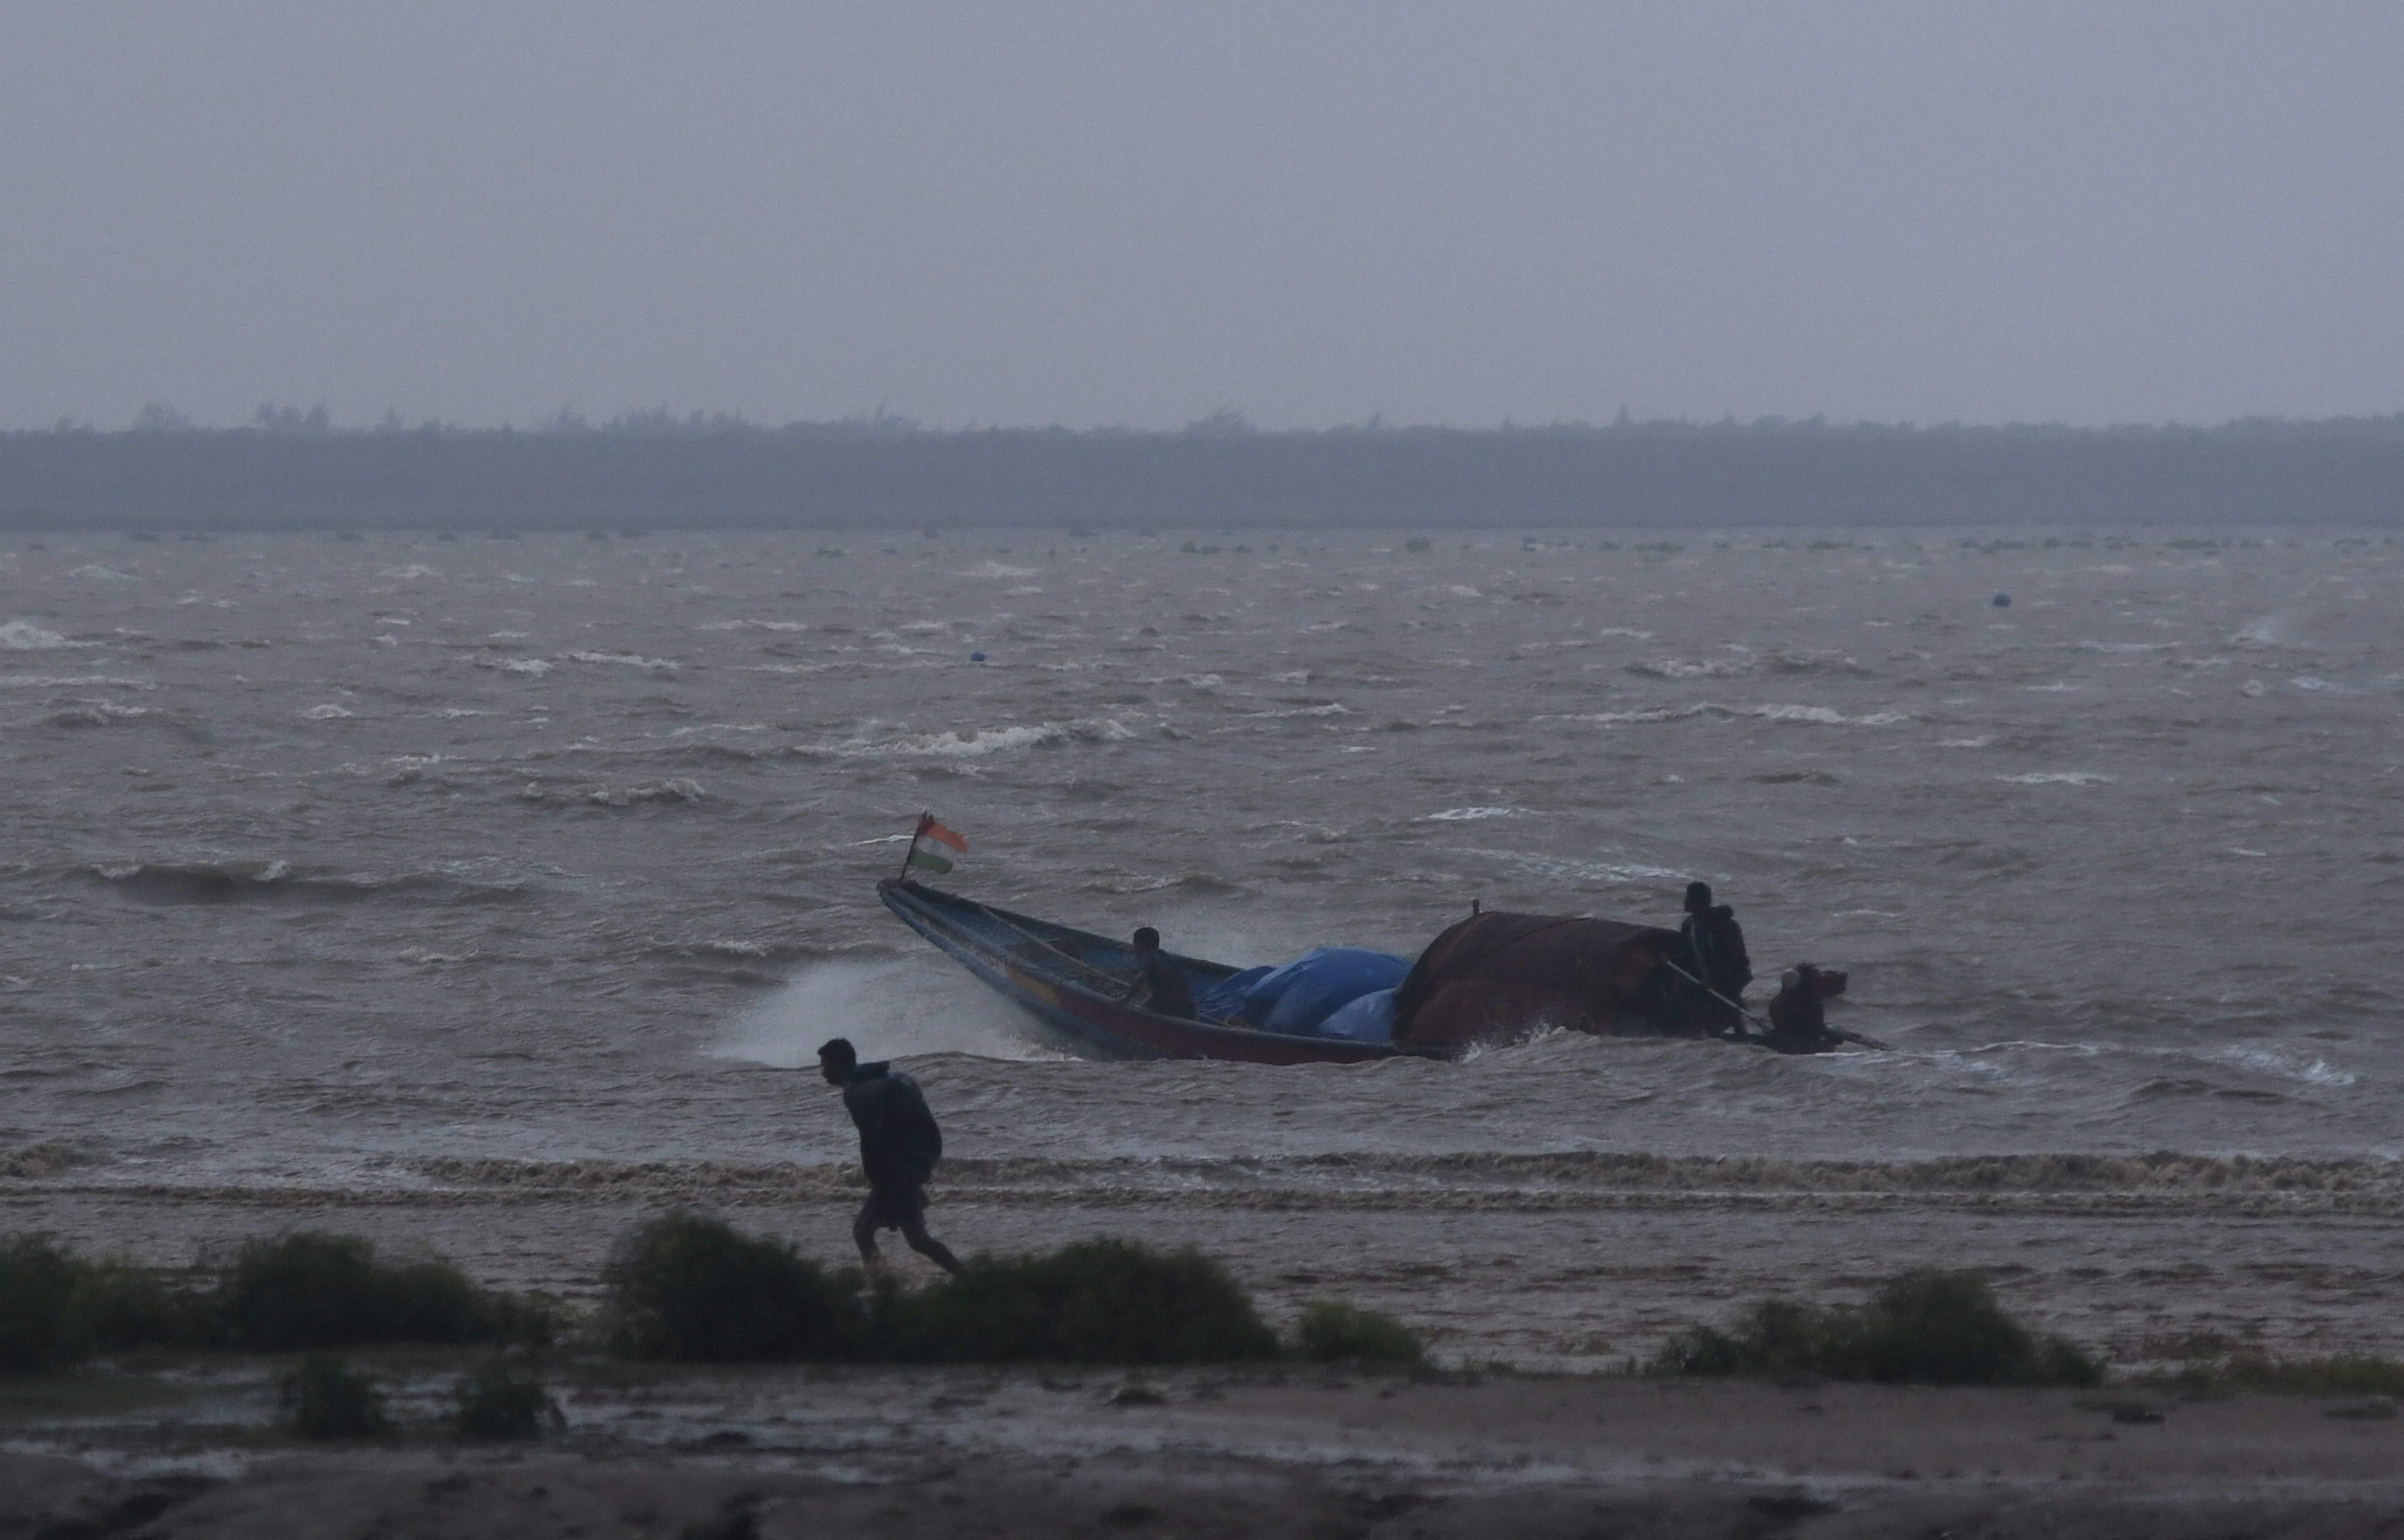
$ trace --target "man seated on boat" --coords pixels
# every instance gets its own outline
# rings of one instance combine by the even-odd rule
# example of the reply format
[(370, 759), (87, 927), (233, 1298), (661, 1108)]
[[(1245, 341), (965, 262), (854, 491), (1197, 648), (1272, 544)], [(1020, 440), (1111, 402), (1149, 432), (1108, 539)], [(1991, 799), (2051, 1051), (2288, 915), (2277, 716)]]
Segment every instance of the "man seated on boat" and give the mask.
[(1808, 963), (1799, 963), (1781, 975), (1781, 990), (1768, 1006), (1771, 1030), (1761, 1041), (1782, 1054), (1810, 1054), (1831, 1050), (1844, 1042), (1843, 1036), (1827, 1026), (1824, 1009), (1825, 995), (1821, 970)]
[(1147, 925), (1133, 932), (1135, 977), (1122, 999), (1124, 1003), (1139, 1004), (1158, 1014), (1188, 1020), (1196, 1018), (1195, 1006), (1189, 982), (1181, 968), (1162, 949), (1158, 931)]
[(873, 1269), (881, 1262), (874, 1233), (881, 1228), (898, 1228), (910, 1247), (952, 1274), (960, 1270), (957, 1259), (924, 1228), (925, 1186), (943, 1152), (941, 1131), (914, 1077), (892, 1070), (888, 1062), (859, 1063), (856, 1049), (847, 1039), (834, 1038), (820, 1047), (818, 1056), (824, 1079), (842, 1089), (845, 1104), (859, 1132), (862, 1165), (873, 1190), (855, 1220), (853, 1233), (864, 1264)]
[(1743, 991), (1753, 978), (1743, 936), (1730, 906), (1713, 904), (1710, 885), (1698, 881), (1688, 883), (1684, 902), (1686, 916), (1681, 927), (1688, 973), (1722, 999), (1709, 1002), (1707, 1015), (1734, 1036), (1745, 1035), (1740, 1010)]

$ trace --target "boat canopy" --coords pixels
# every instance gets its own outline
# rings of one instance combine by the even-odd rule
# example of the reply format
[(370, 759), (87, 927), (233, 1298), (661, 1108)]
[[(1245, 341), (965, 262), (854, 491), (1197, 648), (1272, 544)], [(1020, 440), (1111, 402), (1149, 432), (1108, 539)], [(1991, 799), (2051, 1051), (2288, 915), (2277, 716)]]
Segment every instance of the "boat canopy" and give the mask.
[(1420, 955), (1396, 993), (1394, 1043), (1400, 1047), (1442, 1048), (1508, 1036), (1546, 1025), (1606, 1035), (1646, 1034), (1688, 1030), (1674, 992), (1664, 988), (1663, 960), (1677, 958), (1682, 942), (1674, 931), (1600, 919), (1489, 911), (1464, 920), (1438, 936)]

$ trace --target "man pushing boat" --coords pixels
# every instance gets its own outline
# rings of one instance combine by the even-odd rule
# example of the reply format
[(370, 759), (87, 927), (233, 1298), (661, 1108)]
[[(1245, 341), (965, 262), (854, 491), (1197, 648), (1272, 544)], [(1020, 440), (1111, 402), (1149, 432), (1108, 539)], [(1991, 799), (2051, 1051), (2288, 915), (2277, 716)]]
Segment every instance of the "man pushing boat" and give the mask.
[(898, 1228), (910, 1247), (953, 1274), (959, 1270), (958, 1259), (926, 1229), (924, 1187), (943, 1152), (941, 1131), (914, 1077), (892, 1070), (888, 1061), (860, 1064), (850, 1041), (836, 1037), (818, 1049), (822, 1074), (829, 1084), (842, 1089), (846, 1107), (860, 1135), (861, 1160), (872, 1192), (855, 1220), (852, 1231), (864, 1264), (873, 1269), (881, 1263), (874, 1232), (881, 1228)]
[(1687, 916), (1681, 925), (1681, 937), (1692, 975), (1710, 992), (1711, 1003), (1705, 1011), (1721, 1030), (1739, 1038), (1745, 1036), (1742, 994), (1753, 977), (1741, 930), (1729, 905), (1713, 905), (1712, 888), (1698, 880), (1688, 884), (1684, 906)]

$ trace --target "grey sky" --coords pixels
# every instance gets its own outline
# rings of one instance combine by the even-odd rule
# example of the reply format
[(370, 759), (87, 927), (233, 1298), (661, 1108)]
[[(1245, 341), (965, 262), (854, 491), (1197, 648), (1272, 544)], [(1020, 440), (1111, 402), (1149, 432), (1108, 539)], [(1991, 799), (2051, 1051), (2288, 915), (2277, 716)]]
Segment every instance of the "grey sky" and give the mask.
[(2116, 421), (2404, 410), (2404, 5), (1134, 5), (94, 4), (0, 0), (0, 425), (124, 422), (153, 397), (216, 423), (245, 422), (259, 402), (329, 403), (337, 420), (525, 421), (566, 404), (596, 418), (644, 406), (741, 409), (770, 422), (890, 408), (937, 423), (1172, 425), (1228, 405), (1268, 426), (1643, 416)]

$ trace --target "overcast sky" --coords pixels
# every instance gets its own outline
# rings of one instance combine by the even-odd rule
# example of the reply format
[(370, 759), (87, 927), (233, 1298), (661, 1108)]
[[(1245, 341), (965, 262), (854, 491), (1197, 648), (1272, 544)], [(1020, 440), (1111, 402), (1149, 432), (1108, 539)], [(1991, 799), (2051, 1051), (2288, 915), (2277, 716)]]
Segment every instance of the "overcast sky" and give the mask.
[(154, 398), (215, 423), (244, 423), (263, 401), (477, 423), (644, 408), (737, 409), (771, 423), (888, 409), (935, 423), (1174, 425), (1228, 406), (1265, 426), (1566, 420), (1777, 414), (1888, 421), (2202, 421), (2404, 410), (2404, 4), (2075, 5), (1130, 4), (86, 3), (0, 0), (0, 425), (123, 424)]

